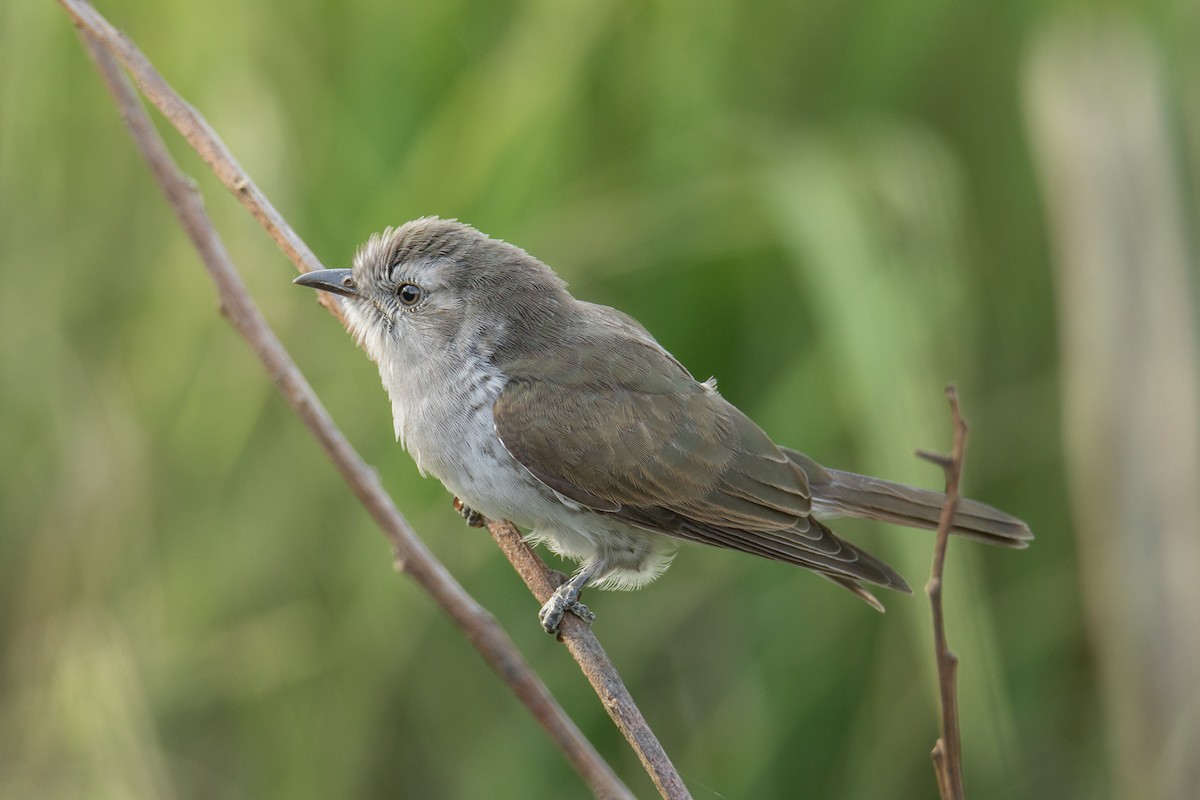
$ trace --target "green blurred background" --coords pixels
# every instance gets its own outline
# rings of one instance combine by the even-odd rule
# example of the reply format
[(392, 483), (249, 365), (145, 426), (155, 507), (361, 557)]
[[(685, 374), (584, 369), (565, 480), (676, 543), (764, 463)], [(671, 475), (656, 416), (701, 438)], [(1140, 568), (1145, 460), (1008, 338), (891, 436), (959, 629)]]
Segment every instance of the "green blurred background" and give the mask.
[[(1071, 234), (1078, 188), (1059, 161), (1087, 148), (1054, 145), (1054, 112), (1090, 95), (1087, 63), (1107, 65), (1159, 123), (1132, 152), (1166, 171), (1155, 187), (1173, 208), (1163, 235), (1177, 244), (1166, 339), (1184, 348), (1160, 393), (1113, 408), (1094, 430), (1137, 432), (1137, 425), (1175, 421), (1164, 446), (1194, 470), (1196, 190), (1200, 169), (1200, 4), (1165, 0), (1088, 13), (1079, 3), (827, 2), (244, 2), (171, 3), (117, 0), (100, 5), (217, 129), (251, 174), (328, 266), (345, 265), (369, 233), (427, 213), (463, 219), (548, 261), (582, 297), (632, 312), (699, 377), (718, 376), (723, 392), (776, 438), (832, 466), (938, 487), (941, 475), (911, 452), (950, 446), (944, 383), (955, 381), (972, 426), (966, 492), (1028, 519), (1039, 539), (1024, 553), (954, 542), (948, 569), (949, 638), (962, 659), (960, 683), (968, 794), (980, 798), (1190, 797), (1200, 704), (1189, 648), (1162, 657), (1186, 676), (1156, 713), (1143, 695), (1165, 684), (1119, 658), (1145, 649), (1137, 634), (1170, 617), (1159, 643), (1181, 641), (1200, 617), (1137, 545), (1145, 514), (1081, 525), (1126, 485), (1078, 477), (1112, 455), (1089, 450), (1087, 398), (1102, 397), (1120, 362), (1075, 353), (1097, 337), (1063, 322), (1106, 316)], [(0, 798), (586, 797), (586, 789), (515, 700), (423, 594), (393, 571), (386, 544), (217, 310), (209, 281), (142, 164), (63, 11), (52, 1), (6, 0), (0, 21)], [(598, 633), (696, 797), (930, 798), (936, 791), (928, 754), (938, 732), (925, 583), (932, 536), (846, 521), (836, 528), (896, 564), (919, 594), (886, 597), (883, 617), (813, 575), (728, 552), (686, 547), (664, 579), (639, 592), (592, 594)], [(565, 651), (537, 628), (534, 602), (484, 533), (463, 527), (441, 486), (421, 478), (391, 436), (390, 412), (373, 366), (307, 291), (289, 285), (293, 268), (169, 130), (257, 300), (340, 424), (447, 567), (496, 615), (575, 720), (640, 797), (654, 791)], [(1184, 555), (1166, 560), (1189, 576), (1198, 520), (1185, 509), (1173, 520)], [(1135, 201), (1110, 213), (1135, 231), (1150, 218)], [(1102, 81), (1094, 107), (1120, 114)], [(1131, 329), (1160, 311), (1152, 295)]]

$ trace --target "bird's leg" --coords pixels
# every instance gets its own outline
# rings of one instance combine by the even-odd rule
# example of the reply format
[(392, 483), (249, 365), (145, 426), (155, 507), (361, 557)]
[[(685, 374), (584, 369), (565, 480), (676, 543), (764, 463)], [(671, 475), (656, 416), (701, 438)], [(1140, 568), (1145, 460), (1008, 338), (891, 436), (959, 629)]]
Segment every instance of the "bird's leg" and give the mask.
[(595, 621), (595, 614), (578, 600), (583, 589), (595, 573), (595, 564), (584, 563), (573, 576), (559, 586), (551, 597), (542, 607), (539, 612), (539, 620), (546, 632), (552, 635), (557, 634), (563, 615), (569, 610), (589, 625)]
[(485, 526), (485, 519), (481, 514), (468, 506), (459, 497), (454, 497), (453, 502), (454, 510), (462, 516), (468, 526), (477, 528)]

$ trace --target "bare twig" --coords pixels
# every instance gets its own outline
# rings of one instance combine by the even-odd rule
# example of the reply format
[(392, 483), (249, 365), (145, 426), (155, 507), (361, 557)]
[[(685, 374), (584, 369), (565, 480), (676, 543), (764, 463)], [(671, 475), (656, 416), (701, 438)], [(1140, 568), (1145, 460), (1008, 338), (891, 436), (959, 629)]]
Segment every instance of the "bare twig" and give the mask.
[[(577, 662), (616, 725), (632, 746), (662, 796), (674, 800), (691, 797), (680, 776), (644, 718), (590, 626), (573, 614), (565, 614), (561, 623), (559, 636)], [(509, 522), (488, 522), (489, 531), (541, 604), (548, 601), (562, 578), (547, 566), (524, 540), (517, 529)]]
[(390, 541), (397, 568), (412, 576), (442, 607), (539, 722), (599, 797), (633, 797), (561, 708), (490, 614), (479, 606), (428, 551), (401, 516), (371, 470), (345, 440), (252, 301), (205, 212), (195, 186), (180, 172), (113, 57), (84, 30), (82, 36), (121, 112), (122, 117), (217, 287), (223, 314), (254, 350), (290, 405), (307, 426)]
[(965, 450), (968, 427), (961, 414), (955, 387), (951, 385), (944, 390), (950, 404), (954, 426), (952, 449), (949, 457), (918, 451), (917, 455), (938, 465), (945, 471), (946, 497), (939, 521), (930, 578), (925, 588), (931, 602), (935, 655), (938, 675), (941, 716), (941, 734), (931, 754), (942, 800), (962, 800), (964, 793), (961, 746), (956, 686), (958, 658), (948, 647), (945, 630), (942, 593), (942, 583), (946, 550), (959, 496), (959, 485)]
[[(226, 187), (249, 209), (302, 273), (323, 267), (251, 180), (207, 122), (177, 94), (131, 41), (82, 0), (59, 0), (91, 43), (100, 44), (129, 70), (138, 86), (203, 158)], [(608, 711), (637, 754), (663, 797), (674, 799), (691, 797), (678, 773), (632, 699), (623, 681), (590, 629), (572, 615), (566, 615), (562, 639)], [(544, 602), (555, 587), (552, 570), (524, 543), (515, 527), (505, 522), (489, 524), (494, 538), (539, 602)], [(432, 557), (403, 521), (371, 470), (362, 465), (367, 477), (361, 486), (370, 488), (369, 493), (350, 483), (390, 540), (398, 529), (411, 536), (420, 553), (432, 562), (431, 569), (446, 581), (454, 581)], [(314, 396), (311, 405), (358, 464), (362, 463), (337, 432)], [(344, 322), (338, 307), (323, 293), (318, 293), (327, 309)], [(397, 555), (397, 561), (412, 573), (411, 556)], [(318, 432), (317, 436), (333, 458), (335, 453)], [(473, 615), (487, 615), (472, 601)], [(303, 381), (294, 365), (287, 370)], [(269, 366), (278, 383), (278, 372)], [(390, 513), (396, 518), (385, 525)], [(140, 104), (136, 104), (138, 112), (144, 116)], [(249, 297), (239, 288), (248, 303)]]
[[(175, 91), (134, 43), (84, 0), (59, 0), (79, 28), (86, 31), (126, 68), (140, 90), (202, 158), (221, 182), (263, 227), (300, 272), (323, 269), (323, 265), (244, 170), (221, 139), (202, 116)], [(345, 322), (335, 298), (324, 293), (317, 293), (319, 301), (338, 319)]]

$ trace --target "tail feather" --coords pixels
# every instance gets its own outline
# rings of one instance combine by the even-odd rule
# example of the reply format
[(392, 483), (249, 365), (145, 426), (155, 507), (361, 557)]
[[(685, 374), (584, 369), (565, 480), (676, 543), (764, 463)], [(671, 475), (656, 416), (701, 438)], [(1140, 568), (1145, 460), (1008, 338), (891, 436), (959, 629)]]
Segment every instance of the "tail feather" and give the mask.
[[(789, 450), (786, 455), (808, 475), (812, 495), (813, 511), (819, 515), (841, 515), (871, 519), (916, 528), (937, 529), (945, 500), (945, 494), (858, 474), (825, 468), (806, 456)], [(1026, 548), (1033, 536), (1027, 524), (1013, 516), (977, 501), (960, 498), (953, 521), (952, 533), (994, 545), (1012, 548)]]
[(855, 580), (849, 579), (842, 576), (826, 573), (818, 572), (821, 576), (850, 591), (880, 613), (885, 613), (885, 608), (881, 602), (868, 590)]

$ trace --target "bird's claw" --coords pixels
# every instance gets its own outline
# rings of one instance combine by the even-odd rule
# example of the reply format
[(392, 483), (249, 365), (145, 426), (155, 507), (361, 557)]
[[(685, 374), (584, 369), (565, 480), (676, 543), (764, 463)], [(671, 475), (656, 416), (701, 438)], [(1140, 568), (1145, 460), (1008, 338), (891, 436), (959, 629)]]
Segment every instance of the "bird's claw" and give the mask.
[(541, 608), (538, 615), (539, 620), (544, 630), (551, 635), (557, 635), (564, 614), (569, 611), (589, 625), (593, 624), (597, 616), (587, 606), (578, 601), (579, 592), (568, 583), (563, 583)]
[(460, 498), (455, 497), (453, 501), (454, 510), (462, 516), (468, 526), (477, 528), (485, 526), (485, 519), (481, 514), (468, 506), (460, 499)]

